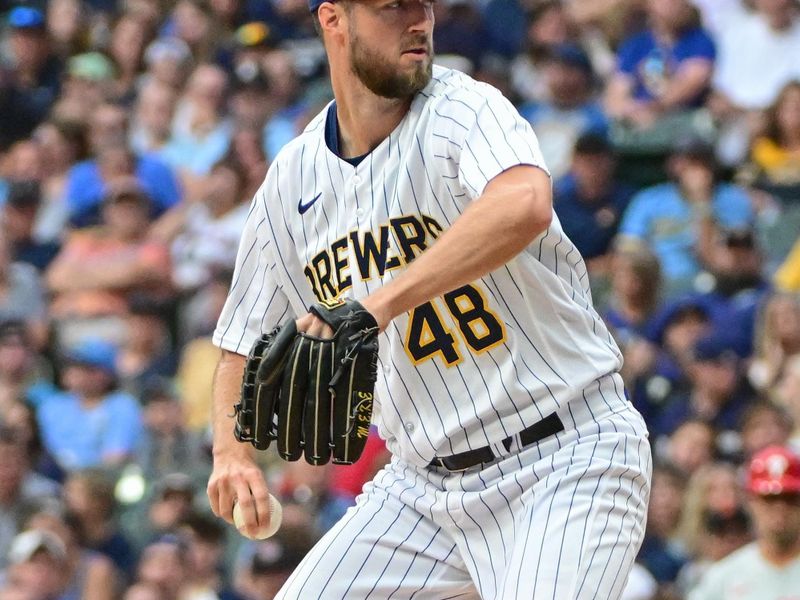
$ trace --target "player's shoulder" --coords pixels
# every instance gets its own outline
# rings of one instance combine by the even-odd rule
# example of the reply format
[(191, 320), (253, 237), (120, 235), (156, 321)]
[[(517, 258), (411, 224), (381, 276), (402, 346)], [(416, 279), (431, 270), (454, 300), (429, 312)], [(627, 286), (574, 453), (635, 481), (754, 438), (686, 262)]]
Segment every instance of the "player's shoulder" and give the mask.
[(501, 91), (487, 83), (478, 81), (463, 72), (435, 65), (431, 81), (421, 93), (425, 97), (427, 109), (439, 112), (446, 110), (476, 112), (486, 105), (494, 104), (498, 102), (507, 101)]

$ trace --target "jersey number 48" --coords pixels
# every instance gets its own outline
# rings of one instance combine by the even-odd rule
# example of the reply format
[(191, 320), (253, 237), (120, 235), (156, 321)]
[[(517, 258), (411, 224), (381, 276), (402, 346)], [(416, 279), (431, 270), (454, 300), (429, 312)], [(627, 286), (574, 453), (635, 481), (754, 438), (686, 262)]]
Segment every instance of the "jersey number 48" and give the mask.
[(416, 365), (439, 354), (448, 366), (453, 366), (463, 359), (460, 346), (462, 340), (472, 352), (478, 354), (489, 350), (505, 341), (506, 335), (504, 324), (489, 307), (481, 290), (475, 284), (469, 284), (448, 293), (441, 297), (456, 326), (461, 338), (457, 340), (437, 307), (437, 299), (424, 303), (411, 311), (406, 336), (406, 351)]

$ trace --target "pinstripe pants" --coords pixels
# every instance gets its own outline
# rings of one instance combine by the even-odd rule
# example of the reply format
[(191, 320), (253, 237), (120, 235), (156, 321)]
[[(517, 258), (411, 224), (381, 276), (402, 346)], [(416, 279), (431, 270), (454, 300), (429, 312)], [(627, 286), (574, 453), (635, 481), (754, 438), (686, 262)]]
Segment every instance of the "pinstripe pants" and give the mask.
[(643, 420), (622, 396), (622, 383), (616, 375), (599, 379), (559, 413), (567, 430), (521, 450), (515, 449), (492, 463), (454, 474), (438, 468), (419, 468), (396, 458), (371, 481), (341, 521), (328, 532), (297, 568), (277, 597), (282, 600), (389, 599), (418, 599), (477, 598), (497, 600), (528, 599), (615, 599), (620, 597), (643, 537), (650, 489), (651, 457)]

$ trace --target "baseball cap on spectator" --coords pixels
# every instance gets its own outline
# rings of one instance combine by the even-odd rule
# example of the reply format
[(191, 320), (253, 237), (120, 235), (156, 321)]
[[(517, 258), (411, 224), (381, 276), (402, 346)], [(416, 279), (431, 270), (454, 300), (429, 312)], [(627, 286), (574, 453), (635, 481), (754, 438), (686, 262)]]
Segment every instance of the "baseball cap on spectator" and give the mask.
[(786, 494), (800, 494), (800, 456), (790, 449), (783, 446), (769, 446), (754, 455), (749, 464), (747, 475), (747, 490), (758, 496), (770, 496)]
[(674, 157), (683, 157), (706, 164), (713, 167), (717, 164), (714, 146), (707, 140), (697, 135), (689, 135), (678, 140), (673, 147), (671, 155)]
[(41, 551), (46, 552), (59, 561), (63, 561), (67, 558), (66, 548), (61, 539), (54, 534), (44, 530), (32, 529), (18, 534), (11, 542), (8, 554), (9, 561), (13, 564), (18, 564), (29, 561), (36, 553)]
[(88, 52), (76, 55), (70, 58), (67, 65), (67, 71), (70, 77), (96, 82), (108, 81), (114, 77), (115, 71), (113, 64), (110, 59), (100, 52)]
[(91, 367), (103, 370), (110, 375), (116, 376), (117, 372), (116, 364), (117, 354), (117, 347), (105, 340), (98, 338), (85, 338), (69, 349), (67, 351), (64, 358), (67, 363)]
[(172, 60), (179, 63), (182, 63), (189, 60), (192, 55), (191, 50), (187, 43), (179, 38), (173, 37), (166, 37), (157, 39), (149, 44), (144, 54), (145, 63), (149, 66), (163, 60)]
[(607, 136), (594, 131), (588, 131), (579, 136), (575, 143), (573, 152), (576, 154), (590, 156), (604, 155), (613, 153), (613, 148)]
[(45, 27), (45, 19), (43, 13), (38, 8), (27, 6), (18, 6), (11, 10), (8, 16), (8, 24), (10, 28), (17, 30), (43, 30)]
[(579, 45), (572, 43), (563, 43), (550, 46), (547, 50), (547, 57), (552, 61), (556, 62), (579, 69), (588, 75), (593, 75), (593, 68), (588, 55)]
[(708, 308), (699, 298), (691, 297), (684, 297), (676, 300), (666, 305), (662, 309), (654, 319), (652, 325), (647, 333), (647, 337), (653, 342), (661, 345), (667, 328), (676, 323), (690, 316), (695, 316), (705, 320), (710, 319), (710, 313)]
[(154, 496), (160, 499), (163, 499), (172, 494), (180, 494), (186, 496), (189, 500), (193, 499), (195, 491), (195, 487), (190, 476), (184, 473), (178, 472), (166, 474), (154, 484)]
[(235, 32), (235, 39), (238, 45), (243, 48), (257, 48), (261, 47), (266, 48), (275, 47), (277, 40), (274, 32), (265, 22), (258, 21), (242, 24)]
[(730, 342), (720, 335), (716, 334), (712, 334), (701, 338), (695, 343), (692, 354), (695, 361), (702, 362), (726, 362), (734, 360), (738, 358)]

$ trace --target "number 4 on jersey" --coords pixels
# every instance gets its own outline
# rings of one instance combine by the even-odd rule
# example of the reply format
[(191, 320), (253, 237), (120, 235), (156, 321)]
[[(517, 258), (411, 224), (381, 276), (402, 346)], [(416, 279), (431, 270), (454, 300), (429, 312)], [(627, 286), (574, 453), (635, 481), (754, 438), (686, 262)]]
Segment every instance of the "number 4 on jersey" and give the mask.
[[(486, 351), (506, 340), (505, 328), (502, 322), (489, 308), (480, 290), (473, 285), (467, 285), (443, 295), (444, 302), (457, 325), (461, 337), (471, 351), (477, 354)], [(463, 360), (459, 347), (460, 343), (453, 334), (438, 311), (434, 302), (430, 301), (415, 308), (410, 315), (406, 339), (406, 349), (413, 362), (418, 364), (439, 354), (449, 367)]]

